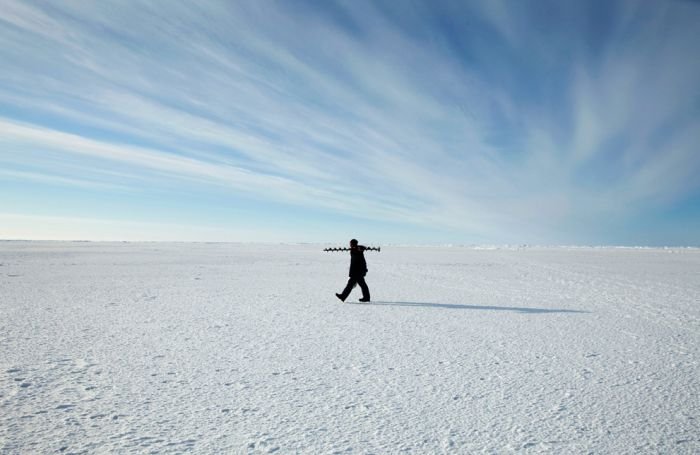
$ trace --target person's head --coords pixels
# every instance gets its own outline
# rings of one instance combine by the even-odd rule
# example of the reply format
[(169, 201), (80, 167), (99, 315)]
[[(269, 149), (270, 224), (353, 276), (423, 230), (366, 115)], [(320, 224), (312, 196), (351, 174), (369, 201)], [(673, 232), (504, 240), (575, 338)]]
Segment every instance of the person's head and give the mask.
[(358, 245), (358, 240), (354, 239), (351, 239), (349, 243), (351, 248), (357, 247)]

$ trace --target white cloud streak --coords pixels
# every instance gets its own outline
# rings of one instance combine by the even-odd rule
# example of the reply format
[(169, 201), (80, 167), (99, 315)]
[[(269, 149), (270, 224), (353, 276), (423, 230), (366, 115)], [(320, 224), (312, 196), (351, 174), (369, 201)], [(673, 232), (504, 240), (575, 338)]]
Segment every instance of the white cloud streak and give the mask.
[[(482, 44), (473, 44), (473, 62), (396, 24), (396, 19), (369, 3), (356, 2), (342, 9), (357, 31), (349, 32), (313, 9), (269, 2), (208, 2), (193, 4), (124, 3), (110, 4), (71, 3), (39, 4), (7, 0), (0, 12), (0, 57), (6, 62), (0, 70), (0, 106), (27, 111), (20, 122), (8, 113), (0, 121), (0, 164), (7, 167), (2, 175), (67, 184), (81, 181), (64, 173), (82, 167), (84, 176), (114, 166), (118, 171), (106, 184), (117, 188), (133, 178), (149, 179), (154, 188), (175, 178), (272, 201), (376, 219), (459, 230), (470, 236), (498, 241), (558, 241), (557, 232), (573, 218), (590, 222), (608, 216), (624, 217), (649, 205), (662, 206), (698, 190), (698, 86), (700, 63), (687, 60), (698, 37), (698, 9), (674, 4), (658, 15), (634, 2), (623, 2), (602, 52), (587, 56), (585, 36), (567, 31), (566, 45), (556, 42), (557, 25), (550, 36), (529, 32), (527, 11), (515, 13), (503, 1), (464, 7), (490, 25), (491, 45), (509, 55), (532, 55), (533, 62), (544, 66), (536, 76), (555, 70), (563, 83), (556, 87), (539, 82), (542, 94), (555, 102), (527, 98), (527, 90), (491, 77), (504, 58)], [(557, 69), (558, 56), (568, 59)]]

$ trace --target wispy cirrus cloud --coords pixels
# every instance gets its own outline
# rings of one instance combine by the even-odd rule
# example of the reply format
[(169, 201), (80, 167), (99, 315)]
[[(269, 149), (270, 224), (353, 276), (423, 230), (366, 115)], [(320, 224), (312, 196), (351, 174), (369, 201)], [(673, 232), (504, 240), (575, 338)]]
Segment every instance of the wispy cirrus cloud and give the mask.
[(324, 212), (328, 218), (351, 215), (376, 223), (397, 223), (413, 227), (416, 239), (428, 241), (433, 229), (445, 229), (459, 241), (587, 242), (585, 225), (649, 215), (697, 194), (700, 66), (691, 43), (699, 42), (700, 7), (683, 1), (654, 6), (636, 1), (577, 4), (488, 2), (391, 4), (382, 2), (325, 3), (245, 2), (202, 2), (195, 5), (131, 2), (127, 4), (6, 2), (0, 13), (0, 114), (0, 163), (6, 176), (27, 176), (26, 187), (40, 180), (58, 185), (99, 178), (98, 192), (118, 193), (120, 185), (151, 192), (182, 182), (181, 189), (229, 195), (233, 204), (245, 199), (289, 205), (302, 220), (307, 210)]

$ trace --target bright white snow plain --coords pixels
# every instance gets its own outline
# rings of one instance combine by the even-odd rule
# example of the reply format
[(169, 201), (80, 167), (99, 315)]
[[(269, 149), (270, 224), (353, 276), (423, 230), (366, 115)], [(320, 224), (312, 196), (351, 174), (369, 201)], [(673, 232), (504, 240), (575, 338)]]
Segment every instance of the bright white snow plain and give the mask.
[(629, 453), (700, 453), (700, 368), (700, 249), (525, 248), (504, 249), (397, 247), (366, 253), (373, 303), (358, 304), (359, 288), (344, 305), (333, 296), (345, 285), (349, 260), (347, 253), (324, 253), (319, 245), (0, 242), (0, 453), (183, 453), (290, 453), (472, 453), (476, 452)]

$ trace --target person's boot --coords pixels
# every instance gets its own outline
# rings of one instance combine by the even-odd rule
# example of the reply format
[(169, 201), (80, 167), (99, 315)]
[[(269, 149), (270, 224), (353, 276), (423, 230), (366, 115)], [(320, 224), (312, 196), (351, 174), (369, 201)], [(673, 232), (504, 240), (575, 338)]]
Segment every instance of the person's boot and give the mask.
[(369, 302), (370, 302), (370, 298), (368, 298), (362, 297), (364, 298), (360, 298), (359, 301), (364, 303)]
[(341, 300), (343, 303), (345, 299), (343, 298), (341, 294), (337, 293), (334, 295), (340, 300)]

